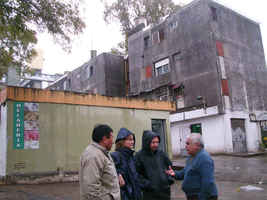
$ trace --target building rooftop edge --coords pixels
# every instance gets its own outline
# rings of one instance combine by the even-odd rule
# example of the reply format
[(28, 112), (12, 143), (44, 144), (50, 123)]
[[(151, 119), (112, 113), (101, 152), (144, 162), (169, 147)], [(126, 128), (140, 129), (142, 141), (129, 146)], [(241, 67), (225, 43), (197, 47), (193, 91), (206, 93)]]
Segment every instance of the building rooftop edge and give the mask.
[(141, 99), (137, 99), (116, 97), (111, 97), (103, 96), (96, 94), (91, 94), (72, 92), (47, 90), (31, 88), (26, 88), (9, 86), (4, 89), (0, 92), (0, 97), (1, 103), (8, 101), (6, 100), (27, 102), (46, 103), (71, 104), (74, 105), (96, 106), (107, 107), (122, 108), (139, 109), (148, 110), (171, 111), (175, 111), (175, 103), (168, 101), (149, 101)]

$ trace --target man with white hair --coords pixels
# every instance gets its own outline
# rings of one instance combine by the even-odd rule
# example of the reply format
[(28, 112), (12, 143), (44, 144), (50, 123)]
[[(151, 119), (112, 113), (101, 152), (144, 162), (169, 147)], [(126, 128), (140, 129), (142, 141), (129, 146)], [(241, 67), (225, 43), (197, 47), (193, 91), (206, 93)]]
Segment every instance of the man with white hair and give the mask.
[(186, 139), (186, 149), (189, 155), (188, 159), (187, 159), (185, 168), (179, 171), (175, 171), (170, 168), (170, 169), (165, 172), (170, 175), (175, 177), (175, 179), (179, 180), (183, 180), (182, 189), (185, 193), (188, 200), (217, 200), (218, 195), (217, 188), (215, 183), (214, 174), (214, 165), (213, 161), (208, 152), (204, 150), (204, 144), (201, 135), (197, 133), (193, 133)]

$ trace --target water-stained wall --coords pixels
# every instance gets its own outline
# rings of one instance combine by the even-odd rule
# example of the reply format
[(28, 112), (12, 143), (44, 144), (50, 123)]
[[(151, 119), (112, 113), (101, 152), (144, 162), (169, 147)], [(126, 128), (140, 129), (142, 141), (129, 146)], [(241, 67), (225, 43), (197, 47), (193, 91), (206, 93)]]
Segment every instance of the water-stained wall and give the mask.
[[(130, 95), (135, 96), (141, 96), (150, 99), (156, 99), (160, 96), (157, 95), (159, 87), (166, 87), (169, 91), (169, 99), (174, 99), (183, 96), (184, 108), (194, 107), (200, 103), (196, 96), (202, 96), (207, 106), (219, 105), (220, 113), (224, 113), (226, 108), (231, 110), (238, 111), (266, 110), (267, 95), (266, 66), (260, 30), (259, 24), (211, 0), (197, 0), (182, 8), (159, 24), (149, 28), (145, 28), (141, 31), (129, 37), (129, 55), (130, 87)], [(165, 59), (169, 59), (169, 69), (160, 75), (157, 75), (155, 64)], [(183, 91), (178, 94), (181, 96), (175, 96), (174, 89), (180, 86), (183, 85)]]
[(68, 75), (57, 82), (48, 87), (51, 89), (73, 91), (80, 92), (84, 92), (103, 95), (108, 96), (117, 96), (121, 97), (126, 95), (125, 77), (124, 66), (124, 61), (123, 57), (107, 53), (103, 53), (93, 58), (81, 66), (71, 72), (68, 73)]

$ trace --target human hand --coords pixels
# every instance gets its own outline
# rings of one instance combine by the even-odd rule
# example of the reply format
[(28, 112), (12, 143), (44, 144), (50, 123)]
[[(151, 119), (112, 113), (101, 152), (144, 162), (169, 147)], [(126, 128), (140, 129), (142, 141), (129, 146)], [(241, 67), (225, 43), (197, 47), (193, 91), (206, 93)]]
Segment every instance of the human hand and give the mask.
[(170, 165), (169, 168), (169, 169), (165, 171), (165, 173), (171, 176), (175, 176), (175, 172), (174, 171), (171, 167)]
[(125, 182), (121, 174), (118, 175), (119, 183), (120, 187), (123, 187), (125, 184)]

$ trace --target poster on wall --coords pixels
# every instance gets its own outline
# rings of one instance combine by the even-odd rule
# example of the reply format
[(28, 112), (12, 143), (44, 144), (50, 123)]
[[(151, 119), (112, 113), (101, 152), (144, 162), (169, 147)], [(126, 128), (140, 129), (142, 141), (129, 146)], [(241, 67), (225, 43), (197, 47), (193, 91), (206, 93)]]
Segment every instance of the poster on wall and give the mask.
[(39, 104), (37, 103), (33, 103), (15, 102), (14, 105), (14, 140), (13, 145), (14, 149), (39, 149), (39, 137), (40, 133), (39, 128)]

